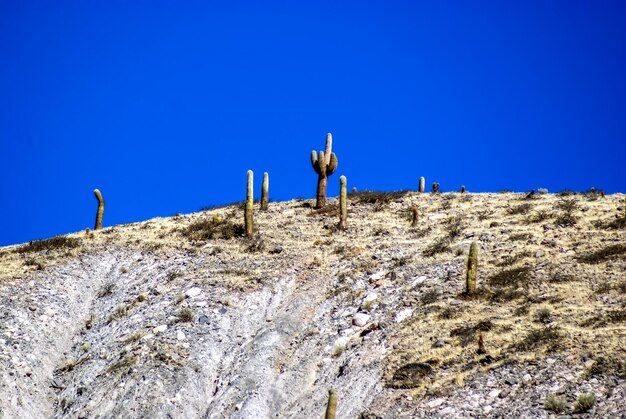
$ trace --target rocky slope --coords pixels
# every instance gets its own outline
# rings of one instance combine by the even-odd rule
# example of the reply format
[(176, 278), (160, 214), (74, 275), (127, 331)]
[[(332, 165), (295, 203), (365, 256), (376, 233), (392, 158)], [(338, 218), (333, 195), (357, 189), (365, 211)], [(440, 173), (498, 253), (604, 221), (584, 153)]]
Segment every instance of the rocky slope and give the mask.
[[(395, 193), (351, 194), (348, 231), (336, 232), (337, 208), (332, 204), (322, 211), (313, 210), (305, 199), (271, 204), (269, 211), (255, 213), (256, 239), (239, 237), (243, 215), (239, 205), (65, 236), (56, 239), (0, 249), (0, 418), (106, 418), (129, 417), (202, 418), (321, 417), (331, 388), (338, 390), (338, 418), (467, 417), (546, 417), (553, 416), (626, 417), (626, 211), (623, 194), (602, 197), (594, 193), (570, 195), (470, 194)], [(479, 243), (478, 296), (463, 295), (466, 254), (472, 240)], [(419, 225), (410, 227), (410, 207), (418, 206)]]

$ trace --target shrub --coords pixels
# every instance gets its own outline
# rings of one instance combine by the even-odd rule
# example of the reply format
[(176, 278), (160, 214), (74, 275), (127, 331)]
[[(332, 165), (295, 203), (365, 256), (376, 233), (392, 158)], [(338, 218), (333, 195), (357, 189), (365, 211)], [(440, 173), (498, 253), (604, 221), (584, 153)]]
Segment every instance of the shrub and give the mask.
[(439, 293), (435, 290), (428, 290), (430, 291), (426, 291), (421, 297), (421, 300), (422, 304), (427, 305), (431, 304), (437, 301), (439, 297)]
[(359, 204), (378, 204), (378, 207), (381, 208), (385, 205), (391, 202), (398, 200), (408, 194), (410, 192), (407, 190), (403, 190), (399, 191), (386, 192), (374, 191), (369, 191), (355, 192), (350, 194), (351, 199), (355, 202)]
[(450, 217), (445, 220), (443, 228), (447, 235), (450, 239), (454, 239), (458, 237), (462, 234), (465, 229), (465, 226), (462, 217), (458, 215)]
[(577, 218), (574, 213), (579, 209), (578, 202), (575, 197), (563, 197), (557, 202), (556, 207), (560, 212), (556, 219), (556, 223), (562, 226), (571, 226), (577, 223)]
[(595, 394), (590, 393), (585, 394), (580, 394), (574, 404), (574, 408), (573, 409), (574, 413), (583, 413), (589, 411), (593, 406), (596, 400)]
[(535, 329), (529, 332), (521, 341), (514, 345), (515, 349), (524, 351), (529, 350), (533, 350), (545, 345), (551, 349), (555, 349), (559, 347), (563, 338), (562, 330), (557, 325), (552, 325), (539, 329)]
[(545, 410), (552, 411), (556, 413), (560, 413), (565, 412), (567, 408), (567, 404), (565, 400), (555, 395), (549, 395), (544, 402), (544, 406)]
[(194, 314), (192, 309), (188, 307), (185, 307), (181, 308), (178, 314), (178, 320), (181, 322), (193, 322), (194, 318)]
[(27, 244), (18, 247), (15, 252), (19, 253), (38, 252), (47, 250), (66, 249), (70, 249), (79, 247), (81, 243), (80, 239), (76, 238), (70, 238), (63, 236), (59, 236), (48, 239), (40, 240), (36, 241), (32, 241)]
[(438, 239), (426, 248), (423, 252), (423, 256), (431, 257), (437, 254), (451, 251), (450, 245), (450, 241), (448, 237), (443, 237)]
[(218, 217), (211, 218), (213, 219), (199, 221), (191, 224), (181, 232), (183, 236), (188, 238), (193, 241), (202, 241), (210, 239), (230, 239), (236, 237), (243, 237), (245, 233), (245, 230), (243, 225), (233, 223), (229, 221), (219, 219)]
[(520, 285), (524, 286), (530, 281), (532, 272), (530, 267), (526, 266), (524, 267), (520, 267), (504, 270), (491, 276), (488, 280), (488, 284), (499, 286), (512, 286), (516, 287)]
[(526, 202), (510, 208), (506, 212), (510, 215), (524, 215), (528, 214), (533, 207), (533, 205), (529, 203)]
[(618, 243), (620, 244), (616, 244), (610, 245), (604, 248), (582, 256), (578, 257), (577, 260), (584, 263), (595, 264), (603, 262), (615, 256), (620, 255), (626, 253), (626, 244)]
[(551, 320), (551, 311), (549, 308), (545, 307), (540, 307), (542, 308), (537, 309), (535, 313), (535, 321), (541, 323), (546, 324), (550, 322)]

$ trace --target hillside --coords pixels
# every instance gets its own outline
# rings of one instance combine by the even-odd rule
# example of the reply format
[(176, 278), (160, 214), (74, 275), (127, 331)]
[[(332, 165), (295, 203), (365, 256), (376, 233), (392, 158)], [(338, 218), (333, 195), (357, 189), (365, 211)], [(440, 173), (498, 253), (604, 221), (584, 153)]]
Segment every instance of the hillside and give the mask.
[[(244, 214), (239, 204), (188, 214), (74, 234), (0, 250), (0, 418), (112, 418), (123, 417), (216, 418), (323, 417), (330, 387), (338, 392), (337, 418), (490, 417), (545, 417), (562, 414), (584, 417), (626, 417), (626, 210), (623, 195), (577, 194), (454, 193), (422, 194), (413, 192), (365, 193), (349, 194), (348, 230), (336, 231), (337, 208), (332, 199), (324, 210), (313, 210), (308, 199), (270, 203), (268, 212), (255, 211), (256, 238), (240, 237)], [(465, 267), (469, 245), (475, 240), (479, 246), (476, 296), (464, 296)], [(411, 227), (411, 207), (418, 207), (418, 224)]]

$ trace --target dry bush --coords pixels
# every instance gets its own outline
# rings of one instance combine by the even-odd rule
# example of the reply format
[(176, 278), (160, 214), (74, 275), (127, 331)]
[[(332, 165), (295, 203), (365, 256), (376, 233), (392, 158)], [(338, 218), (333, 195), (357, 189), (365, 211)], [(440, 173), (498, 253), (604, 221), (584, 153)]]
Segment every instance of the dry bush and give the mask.
[(330, 204), (318, 209), (314, 209), (314, 210), (307, 214), (307, 217), (321, 216), (334, 217), (338, 217), (339, 213), (339, 206), (336, 204)]
[(532, 278), (532, 271), (530, 267), (526, 266), (522, 267), (518, 267), (504, 270), (493, 275), (488, 280), (489, 285), (501, 286), (508, 286), (512, 287), (525, 286), (529, 283)]
[(579, 257), (576, 259), (580, 262), (591, 264), (595, 264), (600, 263), (612, 258), (626, 253), (626, 244), (618, 243), (620, 244), (616, 244), (610, 245), (601, 249), (585, 255)]
[(437, 254), (451, 251), (450, 243), (450, 239), (447, 237), (441, 237), (434, 242), (429, 245), (422, 253), (424, 256), (431, 257)]
[(203, 241), (211, 239), (230, 239), (236, 237), (243, 237), (245, 234), (245, 230), (244, 226), (240, 224), (236, 224), (226, 220), (222, 220), (215, 216), (213, 219), (198, 221), (191, 224), (181, 232), (182, 235), (193, 241)]
[(507, 209), (507, 213), (510, 215), (524, 215), (528, 214), (533, 207), (534, 206), (530, 203), (526, 202), (518, 205), (514, 207), (511, 207)]
[(351, 199), (354, 202), (358, 204), (370, 204), (375, 205), (375, 209), (382, 210), (385, 206), (391, 202), (398, 200), (408, 194), (410, 192), (407, 190), (403, 190), (401, 191), (384, 192), (376, 191), (365, 191), (352, 193), (349, 195)]
[(444, 231), (446, 232), (449, 239), (454, 239), (458, 237), (462, 234), (466, 227), (462, 217), (463, 216), (457, 215), (456, 216), (450, 217), (445, 220), (443, 227)]
[(546, 220), (550, 218), (551, 216), (550, 212), (546, 210), (538, 210), (531, 214), (530, 214), (526, 217), (525, 222), (528, 224), (534, 223), (538, 223)]
[(465, 347), (472, 343), (475, 339), (476, 333), (481, 332), (486, 332), (491, 330), (495, 327), (491, 320), (487, 319), (486, 320), (482, 320), (472, 326), (460, 326), (450, 331), (450, 337), (458, 337), (461, 346)]
[(79, 247), (81, 244), (81, 240), (77, 238), (71, 238), (63, 236), (58, 236), (48, 239), (32, 241), (15, 249), (14, 252), (18, 253), (39, 252), (48, 250), (67, 249), (71, 249)]
[(544, 346), (551, 350), (554, 350), (561, 346), (564, 337), (563, 333), (559, 327), (555, 325), (551, 325), (549, 326), (532, 330), (519, 342), (513, 345), (513, 349), (524, 351), (534, 350)]
[(578, 217), (574, 214), (579, 208), (579, 206), (577, 198), (573, 196), (569, 197), (562, 197), (556, 204), (556, 209), (560, 211), (556, 219), (556, 224), (563, 226), (571, 226), (577, 223)]

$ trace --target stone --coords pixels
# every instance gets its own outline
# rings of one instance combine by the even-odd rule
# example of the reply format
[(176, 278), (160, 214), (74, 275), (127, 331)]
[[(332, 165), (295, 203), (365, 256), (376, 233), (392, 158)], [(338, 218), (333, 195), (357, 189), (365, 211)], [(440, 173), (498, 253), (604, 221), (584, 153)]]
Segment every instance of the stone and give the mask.
[(161, 325), (154, 328), (153, 331), (156, 334), (161, 333), (167, 330), (168, 326), (164, 324), (165, 325)]
[(536, 258), (540, 258), (544, 256), (545, 256), (545, 251), (541, 250), (539, 250), (535, 252), (535, 256)]
[(505, 383), (509, 385), (514, 385), (518, 384), (518, 382), (517, 378), (513, 377), (508, 377), (510, 378), (505, 379)]
[(445, 402), (445, 399), (441, 398), (437, 398), (428, 402), (428, 406), (431, 408), (439, 407), (441, 405)]
[(530, 374), (525, 374), (523, 377), (523, 381), (526, 383), (532, 380), (532, 378)]
[(456, 411), (453, 406), (449, 406), (441, 410), (440, 411), (439, 413), (442, 415), (452, 415), (456, 413)]
[(369, 320), (370, 316), (368, 314), (364, 313), (357, 313), (353, 318), (352, 322), (355, 326), (359, 327), (363, 327)]
[(196, 287), (191, 287), (193, 288), (188, 289), (185, 294), (188, 298), (192, 298), (198, 296), (202, 291), (200, 288)]
[(495, 389), (491, 391), (490, 391), (487, 398), (494, 399), (500, 395), (501, 391), (500, 389)]
[(399, 323), (410, 317), (413, 312), (413, 308), (406, 308), (397, 312), (395, 316), (395, 323)]
[(177, 340), (182, 341), (186, 339), (186, 337), (184, 333), (185, 332), (179, 331), (177, 331)]
[(268, 251), (271, 254), (279, 254), (283, 251), (283, 247), (279, 245), (273, 245), (275, 246), (271, 246)]
[(437, 339), (432, 345), (433, 348), (439, 348), (445, 346), (448, 342), (444, 340), (440, 339)]

